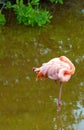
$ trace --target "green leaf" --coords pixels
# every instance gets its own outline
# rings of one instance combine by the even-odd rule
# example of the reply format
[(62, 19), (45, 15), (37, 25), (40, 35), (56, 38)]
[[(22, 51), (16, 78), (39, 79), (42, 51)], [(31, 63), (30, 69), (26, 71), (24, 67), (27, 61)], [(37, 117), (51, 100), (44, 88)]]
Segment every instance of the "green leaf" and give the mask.
[(19, 5), (19, 0), (16, 0), (16, 4)]
[(58, 3), (63, 4), (63, 0), (50, 0), (51, 3), (56, 3), (54, 4)]
[(10, 1), (8, 1), (6, 5), (6, 8), (10, 9), (11, 7), (12, 9), (12, 5)]
[(59, 0), (57, 1), (61, 4), (63, 4), (63, 0)]
[(5, 15), (1, 13), (0, 14), (0, 25), (4, 25), (6, 22)]
[(39, 5), (39, 0), (32, 0), (31, 3), (33, 5)]

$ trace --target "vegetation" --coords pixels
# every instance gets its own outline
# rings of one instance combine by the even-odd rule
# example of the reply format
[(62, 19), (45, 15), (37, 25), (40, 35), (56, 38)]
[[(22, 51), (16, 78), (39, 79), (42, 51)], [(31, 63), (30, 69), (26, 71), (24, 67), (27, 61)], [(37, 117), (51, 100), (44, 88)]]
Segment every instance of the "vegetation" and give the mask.
[[(19, 0), (16, 0), (16, 4), (12, 6), (17, 16), (17, 19), (19, 23), (24, 23), (24, 25), (30, 25), (34, 26), (36, 24), (39, 26), (41, 26), (47, 22), (49, 22), (49, 19), (51, 19), (51, 17), (48, 11), (44, 10), (40, 10), (38, 7), (39, 3), (39, 0), (33, 0), (27, 4), (29, 5), (27, 6), (23, 4), (23, 0), (20, 0), (20, 3)], [(36, 6), (34, 9), (33, 6)]]
[[(21, 24), (21, 23), (27, 26), (30, 25), (34, 26), (35, 25), (41, 26), (47, 23), (48, 22), (50, 22), (50, 20), (52, 17), (52, 16), (49, 11), (48, 12), (45, 8), (44, 10), (40, 8), (40, 0), (28, 0), (28, 1), (27, 5), (24, 4), (24, 0), (16, 0), (16, 3), (12, 5), (9, 0), (6, 4), (5, 3), (2, 7), (0, 13), (0, 24), (3, 25), (7, 22), (6, 21), (4, 14), (2, 14), (2, 10), (5, 4), (5, 8), (7, 9), (11, 9), (11, 7), (14, 11), (16, 15), (18, 23)], [(59, 2), (61, 4), (63, 4), (63, 0), (50, 0), (51, 3), (55, 3), (55, 4)]]
[(50, 0), (51, 3), (57, 3), (60, 2), (58, 3), (63, 4), (63, 0)]
[(0, 12), (0, 25), (4, 25), (6, 22), (5, 15)]

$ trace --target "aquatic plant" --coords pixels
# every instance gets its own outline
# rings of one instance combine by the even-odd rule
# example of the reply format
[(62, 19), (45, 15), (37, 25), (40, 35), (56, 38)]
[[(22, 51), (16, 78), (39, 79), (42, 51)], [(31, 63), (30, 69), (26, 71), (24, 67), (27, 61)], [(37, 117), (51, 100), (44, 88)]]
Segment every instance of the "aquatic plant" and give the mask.
[[(0, 25), (5, 25), (6, 21), (5, 16), (3, 13), (2, 15), (2, 11), (5, 6), (5, 2), (4, 1), (0, 10)], [(1, 5), (1, 0), (0, 3)]]
[[(12, 5), (10, 1), (7, 1), (7, 3), (3, 3), (3, 6), (2, 11), (5, 5), (6, 10), (7, 9), (11, 9), (11, 7), (14, 11), (16, 15), (18, 23), (21, 24), (23, 24), (27, 26), (30, 25), (34, 26), (35, 25), (42, 26), (48, 22), (50, 22), (50, 20), (52, 17), (52, 16), (49, 11), (48, 11), (45, 9), (41, 9), (40, 6), (40, 0), (27, 0), (29, 1), (25, 4), (24, 5), (24, 0), (16, 0), (16, 3)], [(6, 22), (5, 16), (1, 13), (0, 14), (0, 22), (1, 24), (5, 24)], [(50, 0), (51, 3), (58, 3), (62, 4), (63, 2), (63, 0)]]
[(63, 4), (63, 0), (50, 0), (51, 3), (58, 3)]
[[(39, 0), (32, 0), (32, 1), (27, 4), (29, 5), (25, 5), (23, 2), (23, 0), (16, 0), (16, 4), (12, 6), (17, 16), (17, 19), (19, 23), (23, 23), (25, 25), (32, 25), (33, 26), (37, 24), (38, 26), (42, 26), (43, 25), (47, 23), (45, 22), (50, 22), (50, 20), (52, 17), (49, 12), (49, 11), (39, 9), (38, 7), (39, 3)], [(33, 7), (34, 6), (36, 7)]]
[(5, 15), (0, 12), (0, 25), (5, 25), (6, 22)]

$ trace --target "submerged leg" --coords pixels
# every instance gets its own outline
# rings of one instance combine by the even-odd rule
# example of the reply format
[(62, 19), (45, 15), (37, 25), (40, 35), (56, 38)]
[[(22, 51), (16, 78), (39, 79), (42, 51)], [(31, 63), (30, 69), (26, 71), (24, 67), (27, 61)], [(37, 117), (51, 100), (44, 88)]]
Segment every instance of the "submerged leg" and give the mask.
[(60, 110), (61, 101), (62, 89), (62, 82), (60, 82), (59, 90), (58, 101), (58, 110)]

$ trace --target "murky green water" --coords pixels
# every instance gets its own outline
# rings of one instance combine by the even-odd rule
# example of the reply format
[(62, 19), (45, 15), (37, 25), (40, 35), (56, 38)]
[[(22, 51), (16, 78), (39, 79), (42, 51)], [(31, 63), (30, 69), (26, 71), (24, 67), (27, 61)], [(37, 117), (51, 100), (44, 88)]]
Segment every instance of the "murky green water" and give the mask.
[[(56, 11), (53, 18), (52, 23), (42, 28), (35, 27), (35, 28), (20, 26), (22, 25), (14, 25), (14, 23), (6, 26), (0, 29), (0, 130), (84, 130), (84, 1), (80, 0), (82, 2), (76, 1), (72, 3), (68, 2)], [(70, 58), (76, 67), (76, 72), (68, 83), (63, 84), (62, 101), (61, 109), (60, 113), (57, 112), (57, 108), (58, 88), (59, 84), (55, 84), (52, 80), (46, 79), (39, 80), (37, 83), (35, 80), (35, 75), (32, 71), (32, 67), (36, 66), (40, 66), (42, 63), (47, 61), (54, 57), (57, 57), (61, 55), (65, 55)]]

